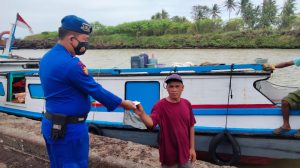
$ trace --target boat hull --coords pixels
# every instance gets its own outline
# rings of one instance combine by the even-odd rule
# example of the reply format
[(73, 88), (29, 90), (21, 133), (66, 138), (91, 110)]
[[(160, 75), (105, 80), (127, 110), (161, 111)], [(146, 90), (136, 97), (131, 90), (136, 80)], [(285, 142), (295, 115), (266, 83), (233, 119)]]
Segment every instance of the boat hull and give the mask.
[[(291, 125), (294, 129), (281, 136), (273, 136), (272, 131), (282, 125), (282, 117), (280, 107), (280, 99), (297, 88), (292, 88), (288, 90), (277, 89), (266, 82), (271, 74), (261, 70), (261, 65), (236, 65), (189, 67), (176, 68), (172, 67), (162, 68), (138, 69), (125, 69), (89, 70), (89, 74), (93, 76), (95, 80), (105, 88), (123, 99), (133, 100), (137, 100), (142, 103), (147, 114), (150, 114), (153, 106), (158, 100), (168, 96), (165, 86), (164, 80), (168, 74), (176, 69), (183, 79), (185, 87), (182, 97), (188, 99), (192, 105), (192, 109), (196, 119), (195, 129), (196, 137), (196, 145), (197, 151), (204, 152), (208, 152), (212, 138), (217, 134), (223, 132), (227, 132), (231, 134), (237, 142), (242, 156), (271, 158), (282, 159), (300, 159), (300, 142), (292, 136), (300, 126), (300, 111), (292, 111), (290, 119)], [(0, 72), (0, 111), (10, 114), (32, 118), (39, 120), (42, 118), (45, 111), (45, 101), (38, 73), (36, 70), (26, 70), (12, 71)], [(157, 146), (157, 129), (153, 132), (138, 130), (130, 126), (123, 123), (124, 109), (120, 107), (109, 113), (101, 103), (91, 99), (91, 110), (86, 121), (90, 124), (91, 131), (107, 136), (136, 142), (153, 146)], [(13, 101), (13, 83), (22, 78), (26, 78), (26, 93), (25, 101), (21, 103), (17, 103)], [(221, 143), (217, 150), (218, 153), (230, 154), (232, 148), (228, 145)]]
[[(279, 159), (300, 159), (300, 140), (290, 137), (284, 137), (265, 135), (259, 135), (261, 136), (253, 135), (241, 135), (233, 134), (239, 145), (241, 150), (241, 158), (246, 162), (247, 158), (256, 158), (257, 163), (262, 162), (262, 160)], [(99, 127), (103, 136), (106, 136), (125, 140), (152, 146), (158, 147), (158, 131), (143, 131), (131, 129), (118, 129), (103, 127)], [(196, 147), (197, 152), (209, 154), (209, 145), (212, 139), (216, 134), (212, 133), (197, 133), (195, 137)], [(217, 152), (225, 154), (232, 154), (232, 150), (229, 144), (225, 142), (219, 146)], [(210, 160), (210, 157), (205, 158)], [(202, 157), (198, 159), (203, 159)]]

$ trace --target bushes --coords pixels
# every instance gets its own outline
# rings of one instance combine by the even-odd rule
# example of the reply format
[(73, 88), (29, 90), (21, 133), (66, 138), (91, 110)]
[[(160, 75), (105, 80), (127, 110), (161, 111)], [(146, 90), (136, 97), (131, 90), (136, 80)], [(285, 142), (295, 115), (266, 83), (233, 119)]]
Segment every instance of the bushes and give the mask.
[[(192, 25), (192, 23), (188, 22), (178, 22), (172, 21), (168, 19), (161, 19), (157, 20), (146, 20), (127, 23), (125, 23), (118, 25), (114, 27), (105, 27), (101, 26), (101, 29), (99, 29), (95, 30), (94, 34), (97, 35), (103, 35), (122, 34), (126, 34), (132, 36), (159, 36), (169, 34), (184, 34), (188, 32), (188, 30)], [(100, 25), (102, 24), (98, 23), (94, 25)]]
[(223, 28), (225, 32), (232, 31), (238, 31), (242, 29), (243, 29), (244, 21), (241, 19), (232, 19), (228, 21)]
[(221, 30), (222, 24), (222, 20), (220, 19), (203, 19), (199, 20), (193, 24), (192, 31), (191, 33), (196, 34), (200, 34), (216, 32)]
[(48, 39), (50, 40), (57, 39), (58, 33), (56, 32), (42, 32), (41, 34), (37, 34), (25, 37), (24, 41), (25, 40), (31, 41), (36, 40), (48, 40)]
[(125, 35), (109, 35), (98, 37), (92, 37), (92, 44), (97, 44), (101, 41), (101, 45), (110, 48), (171, 48), (294, 48), (299, 46), (300, 37), (296, 37), (289, 35), (282, 35), (279, 33), (272, 33), (265, 31), (258, 30), (256, 31), (244, 31), (238, 32), (216, 33), (209, 33), (200, 35), (182, 34), (173, 35), (171, 34), (160, 36), (144, 36), (136, 37)]
[[(90, 39), (91, 48), (295, 48), (300, 46), (299, 20), (295, 20), (291, 29), (281, 30), (276, 30), (272, 28), (258, 29), (257, 30), (243, 28), (244, 22), (240, 19), (233, 19), (224, 24), (221, 19), (201, 19), (194, 23), (187, 21), (178, 22), (168, 19), (157, 19), (153, 20), (147, 20), (125, 23), (115, 26), (105, 26), (98, 22), (93, 23), (94, 29)], [(51, 44), (57, 40), (57, 32), (42, 32), (42, 33), (26, 37), (24, 41), (42, 41), (45, 43), (50, 40)]]

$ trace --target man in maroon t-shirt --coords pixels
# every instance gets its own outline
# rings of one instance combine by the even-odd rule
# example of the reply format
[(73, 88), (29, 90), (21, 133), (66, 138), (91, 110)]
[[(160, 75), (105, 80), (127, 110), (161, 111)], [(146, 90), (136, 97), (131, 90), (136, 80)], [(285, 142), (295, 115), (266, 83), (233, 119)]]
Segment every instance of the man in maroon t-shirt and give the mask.
[(141, 119), (146, 126), (151, 129), (158, 124), (160, 127), (159, 151), (160, 157), (160, 161), (163, 168), (187, 168), (191, 167), (191, 162), (195, 162), (196, 158), (194, 136), (194, 124), (196, 123), (195, 118), (192, 112), (192, 108), (191, 103), (187, 100), (181, 97), (182, 92), (184, 88), (183, 82), (181, 77), (177, 74), (173, 74), (168, 76), (165, 82), (167, 83), (166, 89), (167, 89), (169, 96), (163, 99), (162, 99), (155, 104), (153, 108), (150, 117), (145, 113), (141, 105), (137, 105), (135, 112)]

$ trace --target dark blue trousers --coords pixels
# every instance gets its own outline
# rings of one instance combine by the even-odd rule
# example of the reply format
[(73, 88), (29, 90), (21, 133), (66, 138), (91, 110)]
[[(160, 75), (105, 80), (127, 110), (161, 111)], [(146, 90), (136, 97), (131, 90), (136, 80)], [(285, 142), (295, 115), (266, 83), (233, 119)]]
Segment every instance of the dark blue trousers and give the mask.
[(47, 143), (47, 139), (45, 139), (51, 168), (88, 168), (88, 163), (89, 143), (89, 138), (87, 133), (86, 135), (85, 135), (79, 139), (69, 140), (64, 143)]

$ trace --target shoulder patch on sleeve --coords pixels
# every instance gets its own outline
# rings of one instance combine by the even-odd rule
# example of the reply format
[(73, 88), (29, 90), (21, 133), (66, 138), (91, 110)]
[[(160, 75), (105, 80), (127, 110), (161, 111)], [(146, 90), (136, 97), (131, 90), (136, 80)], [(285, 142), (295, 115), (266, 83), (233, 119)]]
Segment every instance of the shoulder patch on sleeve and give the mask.
[(82, 70), (84, 74), (88, 75), (88, 70), (86, 66), (80, 61), (79, 60), (78, 64)]

